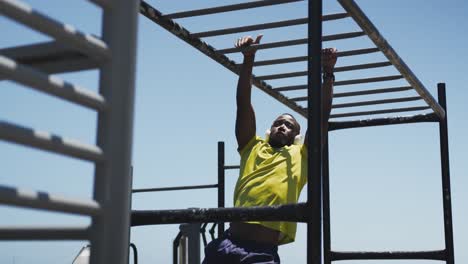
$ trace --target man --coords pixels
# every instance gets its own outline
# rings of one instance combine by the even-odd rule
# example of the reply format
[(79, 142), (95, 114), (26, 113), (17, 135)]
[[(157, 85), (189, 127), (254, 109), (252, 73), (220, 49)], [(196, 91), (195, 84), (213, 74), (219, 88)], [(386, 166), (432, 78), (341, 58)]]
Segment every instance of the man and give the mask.
[[(235, 188), (234, 201), (236, 207), (267, 206), (297, 203), (301, 191), (307, 180), (307, 140), (303, 145), (294, 143), (296, 137), (300, 135), (300, 126), (296, 119), (290, 114), (283, 114), (274, 120), (266, 140), (256, 136), (256, 126), (255, 115), (251, 102), (251, 83), (252, 71), (256, 49), (250, 45), (260, 43), (262, 35), (258, 35), (255, 40), (249, 36), (238, 39), (235, 46), (242, 48), (244, 57), (237, 88), (237, 115), (235, 131), (238, 144), (238, 150), (241, 156), (240, 175)], [(204, 264), (231, 264), (255, 263), (272, 264), (281, 263), (277, 251), (278, 245), (294, 242), (296, 230), (296, 223), (288, 222), (272, 222), (252, 221), (245, 223), (233, 222), (223, 236), (213, 241), (206, 247)], [(323, 84), (324, 91), (323, 102), (325, 117), (322, 126), (325, 133), (327, 130), (328, 118), (330, 113), (332, 100), (334, 75), (333, 71), (336, 60), (336, 49), (323, 49), (322, 54)]]

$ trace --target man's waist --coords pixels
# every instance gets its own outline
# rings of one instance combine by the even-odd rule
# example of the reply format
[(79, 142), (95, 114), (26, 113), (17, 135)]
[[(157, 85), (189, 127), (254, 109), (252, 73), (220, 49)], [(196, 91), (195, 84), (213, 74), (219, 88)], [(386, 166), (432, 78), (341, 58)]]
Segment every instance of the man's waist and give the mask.
[(258, 224), (241, 223), (237, 222), (230, 223), (230, 228), (231, 234), (234, 239), (249, 241), (253, 241), (261, 244), (270, 245), (278, 245), (279, 239), (281, 234), (279, 231), (268, 228)]

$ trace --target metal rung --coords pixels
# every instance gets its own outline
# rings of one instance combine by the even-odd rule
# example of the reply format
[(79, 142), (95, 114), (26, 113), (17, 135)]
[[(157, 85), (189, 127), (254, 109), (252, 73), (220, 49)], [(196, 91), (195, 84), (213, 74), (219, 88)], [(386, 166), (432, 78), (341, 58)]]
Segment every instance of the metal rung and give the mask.
[(23, 127), (0, 120), (0, 139), (10, 141), (19, 144), (37, 148), (74, 157), (81, 159), (97, 162), (102, 162), (105, 158), (101, 149), (97, 146), (84, 144), (78, 141), (62, 138), (62, 137), (45, 132), (35, 130), (31, 128)]
[(355, 84), (367, 83), (378, 82), (396, 80), (401, 79), (404, 77), (401, 75), (392, 75), (394, 76), (375, 77), (371, 78), (357, 79), (341, 81), (336, 81), (334, 82), (334, 86), (350, 85)]
[(105, 110), (107, 106), (104, 98), (98, 94), (64, 81), (57, 77), (44, 74), (30, 67), (18, 64), (14, 61), (4, 56), (0, 56), (0, 74), (7, 79), (10, 79), (29, 87), (54, 96), (97, 110)]
[(386, 125), (405, 124), (427, 122), (439, 122), (440, 120), (438, 116), (434, 113), (427, 114), (421, 114), (409, 116), (386, 117), (382, 118), (364, 119), (359, 120), (343, 121), (335, 121), (329, 122), (328, 127), (330, 132), (331, 131), (342, 129), (357, 128), (363, 127), (378, 126)]
[(85, 34), (77, 30), (69, 25), (63, 24), (44, 15), (38, 12), (28, 5), (18, 0), (0, 0), (0, 12), (14, 20), (43, 33), (53, 37), (59, 41), (76, 49), (99, 61), (102, 61), (110, 59), (110, 51), (105, 43), (101, 40), (88, 34)]
[[(275, 42), (256, 45), (254, 46), (257, 50), (274, 48), (290, 46), (306, 44), (307, 44), (309, 39), (305, 38), (303, 39), (299, 39), (284, 41)], [(358, 37), (366, 35), (365, 34), (365, 33), (361, 31), (357, 31), (359, 32), (353, 32), (338, 34), (323, 36), (322, 40), (323, 42), (328, 41), (338, 40)], [(228, 48), (226, 49), (221, 49), (217, 51), (222, 54), (227, 54), (231, 53), (240, 52), (242, 48)]]
[(396, 92), (405, 91), (413, 89), (411, 86), (403, 86), (399, 87), (385, 88), (369, 90), (357, 91), (353, 92), (337, 93), (333, 94), (333, 98), (346, 97), (364, 95), (374, 94), (385, 93), (389, 93)]
[(52, 42), (47, 42), (15, 47), (11, 48), (1, 49), (0, 54), (16, 61), (17, 63), (30, 66), (45, 73), (59, 73), (93, 69), (98, 68), (99, 64), (98, 62), (80, 53), (73, 49), (68, 48), (56, 41), (50, 41)]
[(298, 90), (307, 89), (307, 85), (295, 85), (291, 86), (286, 86), (274, 88), (273, 90), (280, 92), (283, 91), (287, 91)]
[[(280, 21), (268, 23), (258, 24), (238, 27), (222, 29), (195, 33), (191, 34), (194, 37), (200, 38), (204, 37), (208, 37), (224, 35), (243, 32), (250, 31), (268, 29), (283, 27), (287, 27), (291, 26), (307, 24), (308, 22), (308, 18), (299, 18), (301, 19), (296, 19)], [(346, 13), (339, 13), (335, 14), (323, 15), (323, 21), (328, 21), (340, 19), (345, 18), (350, 16)]]
[(209, 185), (202, 185), (184, 186), (166, 187), (158, 188), (154, 188), (136, 189), (132, 190), (132, 193), (149, 192), (167, 191), (184, 190), (200, 189), (213, 188), (217, 188), (218, 186), (218, 184), (211, 184)]
[[(297, 62), (306, 61), (308, 60), (308, 56), (296, 56), (298, 57), (293, 57), (276, 59), (259, 61), (254, 62), (253, 66), (264, 66), (278, 64)], [(372, 53), (377, 52), (380, 50), (377, 48), (368, 48), (366, 49), (351, 50), (347, 51), (337, 52), (337, 57), (341, 57), (359, 55)], [(243, 64), (235, 64), (239, 66)]]
[(412, 101), (421, 100), (423, 99), (419, 96), (414, 96), (414, 97), (394, 98), (390, 99), (376, 100), (357, 102), (349, 103), (336, 104), (332, 106), (333, 109), (338, 108), (342, 108), (353, 107), (362, 106), (373, 105), (382, 104), (395, 103)]
[(98, 203), (92, 200), (80, 200), (67, 198), (60, 196), (46, 193), (20, 189), (12, 187), (4, 186), (0, 185), (0, 204), (3, 204), (28, 208), (39, 209), (75, 214), (95, 216), (100, 213), (100, 207)]
[(88, 240), (90, 236), (88, 228), (70, 227), (32, 227), (0, 226), (0, 241), (5, 240), (14, 240), (18, 241), (25, 240), (31, 241), (32, 240)]
[(236, 169), (240, 169), (240, 166), (238, 165), (225, 165), (224, 168), (226, 170)]
[(331, 114), (330, 117), (331, 118), (349, 117), (353, 116), (374, 115), (378, 114), (393, 113), (402, 112), (419, 111), (424, 110), (431, 109), (430, 107), (426, 106), (424, 107), (416, 107), (398, 108), (381, 110), (369, 111), (356, 112), (339, 114)]
[[(376, 63), (373, 63), (354, 65), (345, 66), (339, 67), (334, 68), (334, 72), (340, 72), (358, 70), (376, 68), (380, 67), (384, 67), (392, 65), (390, 62), (380, 62)], [(268, 80), (286, 78), (295, 77), (306, 76), (308, 75), (308, 71), (297, 71), (299, 72), (295, 72), (276, 74), (260, 76), (256, 76), (258, 79), (263, 80)]]
[(235, 11), (246, 9), (256, 8), (261, 7), (274, 5), (290, 3), (295, 2), (302, 1), (304, 0), (265, 0), (261, 1), (253, 1), (245, 3), (221, 6), (209, 8), (186, 11), (169, 14), (164, 15), (165, 18), (173, 19), (180, 18), (184, 18), (189, 17), (206, 15), (226, 12)]
[(425, 259), (436, 260), (446, 260), (446, 250), (436, 250), (432, 251), (397, 251), (375, 252), (339, 252), (331, 251), (331, 260), (335, 261), (338, 260), (386, 260), (409, 259), (417, 259), (421, 260)]

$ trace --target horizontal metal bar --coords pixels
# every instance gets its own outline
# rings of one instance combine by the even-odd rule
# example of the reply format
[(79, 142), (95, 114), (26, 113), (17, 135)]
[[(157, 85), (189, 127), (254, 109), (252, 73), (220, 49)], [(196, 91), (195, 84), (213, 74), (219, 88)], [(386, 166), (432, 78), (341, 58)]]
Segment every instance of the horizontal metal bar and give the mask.
[(330, 117), (331, 118), (349, 117), (354, 116), (375, 115), (377, 114), (394, 113), (400, 112), (419, 111), (423, 110), (432, 109), (431, 108), (427, 106), (423, 106), (421, 107), (415, 107), (397, 108), (380, 110), (368, 111), (356, 112), (337, 114), (331, 114)]
[(375, 77), (369, 78), (357, 79), (341, 81), (336, 81), (334, 82), (334, 86), (339, 86), (356, 84), (367, 83), (378, 82), (396, 80), (401, 79), (404, 77), (401, 75), (392, 75), (394, 76)]
[(365, 101), (349, 103), (335, 104), (332, 107), (333, 109), (340, 108), (355, 107), (360, 106), (373, 105), (382, 104), (395, 103), (412, 101), (421, 100), (423, 99), (419, 96), (416, 96), (412, 97), (396, 98), (377, 100)]
[(20, 126), (4, 121), (0, 121), (0, 139), (5, 140), (19, 144), (66, 155), (86, 160), (97, 162), (101, 162), (105, 160), (103, 152), (99, 147), (93, 145), (89, 145), (73, 140), (63, 138), (59, 136), (25, 127)]
[(208, 185), (203, 185), (183, 186), (167, 187), (155, 188), (135, 189), (132, 190), (132, 193), (149, 192), (169, 191), (181, 190), (200, 189), (213, 188), (217, 188), (218, 186), (218, 184), (212, 184)]
[[(299, 18), (301, 19), (296, 19), (280, 21), (275, 22), (258, 24), (238, 27), (222, 29), (195, 33), (192, 34), (193, 37), (197, 37), (199, 38), (217, 36), (230, 34), (251, 31), (259, 30), (276, 28), (307, 24), (308, 22), (308, 18)], [(346, 13), (338, 13), (336, 14), (323, 15), (323, 21), (328, 21), (340, 19), (350, 16)]]
[(227, 170), (236, 169), (240, 169), (240, 166), (238, 165), (228, 165), (224, 166), (224, 169)]
[[(259, 61), (254, 62), (254, 66), (263, 66), (279, 64), (290, 63), (296, 62), (307, 61), (308, 60), (308, 56), (298, 56), (296, 57), (292, 57), (276, 59)], [(372, 53), (380, 51), (378, 48), (369, 48), (365, 49), (351, 50), (347, 51), (337, 52), (337, 57), (341, 57), (359, 55)], [(238, 66), (243, 65), (241, 64), (237, 64)]]
[(172, 210), (142, 211), (132, 211), (131, 222), (131, 226), (153, 225), (160, 224), (194, 223), (197, 222), (227, 222), (250, 221), (282, 221), (303, 222), (307, 222), (308, 210), (306, 203), (298, 203), (278, 206), (258, 207), (245, 207), (223, 208), (186, 209)]
[[(393, 65), (389, 62), (377, 62), (379, 63), (374, 63), (362, 64), (337, 67), (334, 68), (334, 72), (340, 72), (357, 70), (373, 68), (382, 67)], [(307, 76), (308, 72), (309, 71), (297, 71), (299, 72), (295, 72), (276, 74), (260, 76), (257, 76), (258, 79), (263, 80), (268, 80), (286, 78), (294, 77)]]
[(411, 116), (395, 117), (368, 119), (348, 121), (335, 121), (329, 122), (328, 129), (330, 131), (342, 129), (355, 128), (361, 127), (380, 126), (386, 125), (405, 124), (413, 123), (430, 122), (439, 122), (439, 117), (433, 113), (428, 114), (423, 114)]
[(38, 240), (88, 240), (89, 238), (90, 232), (88, 228), (72, 227), (27, 227), (5, 226), (0, 226), (0, 241), (4, 240), (15, 241), (21, 241), (25, 240), (29, 241)]
[[(226, 56), (217, 52), (215, 49), (199, 39), (199, 38), (192, 38), (190, 32), (170, 19), (163, 18), (160, 12), (144, 1), (140, 1), (140, 13), (142, 14), (155, 23), (159, 25), (204, 54), (217, 62), (232, 72), (238, 75), (240, 71), (240, 69), (235, 63)], [(291, 101), (285, 96), (274, 90), (270, 85), (263, 81), (259, 80), (254, 76), (252, 76), (252, 84), (264, 92), (299, 114), (305, 116), (306, 114), (303, 108), (297, 104)]]
[(436, 113), (443, 119), (445, 115), (445, 110), (441, 107), (411, 70), (381, 34), (355, 2), (352, 0), (339, 0), (339, 2), (343, 7), (353, 18), (356, 22), (366, 33), (374, 43), (392, 63), (408, 82)]
[[(99, 64), (98, 62), (70, 48), (68, 48), (56, 41), (49, 41), (51, 42), (46, 42), (3, 49), (0, 49), (0, 54), (13, 60), (20, 64), (29, 66), (39, 70), (45, 73), (59, 73), (93, 69), (98, 68)], [(0, 76), (1, 81), (2, 76)]]
[(337, 93), (333, 94), (333, 98), (347, 97), (365, 95), (373, 94), (388, 93), (404, 91), (407, 91), (413, 89), (411, 86), (400, 86), (402, 87), (383, 88), (379, 89), (367, 90), (351, 92)]
[(0, 204), (30, 208), (47, 210), (75, 214), (97, 216), (100, 212), (100, 205), (93, 200), (82, 200), (66, 198), (61, 196), (51, 194), (44, 192), (39, 192), (27, 190), (6, 186), (0, 185)]
[(344, 260), (386, 260), (409, 259), (417, 259), (421, 260), (425, 259), (436, 260), (446, 260), (446, 250), (436, 250), (432, 251), (395, 251), (373, 252), (343, 252), (331, 251), (331, 261)]
[(235, 4), (202, 9), (193, 10), (174, 13), (164, 15), (163, 18), (173, 19), (190, 17), (197, 16), (207, 15), (226, 12), (235, 11), (246, 9), (256, 8), (261, 7), (289, 3), (302, 1), (304, 0), (264, 0), (262, 1), (253, 1), (245, 3)]
[(63, 24), (40, 13), (28, 5), (18, 0), (2, 0), (0, 3), (0, 7), (1, 13), (16, 21), (21, 23), (29, 27), (52, 37), (63, 44), (68, 45), (78, 50), (99, 61), (104, 61), (110, 59), (111, 55), (106, 43), (99, 39), (91, 35), (83, 33), (69, 25)]
[[(309, 42), (307, 38), (302, 39), (298, 39), (285, 41), (274, 42), (256, 45), (255, 47), (257, 50), (274, 48), (290, 46), (306, 44)], [(363, 36), (366, 34), (361, 31), (357, 32), (353, 32), (337, 34), (324, 36), (322, 38), (322, 42), (329, 41), (345, 39), (353, 38)], [(228, 48), (224, 49), (216, 50), (222, 54), (226, 54), (240, 52), (242, 48)]]
[(106, 110), (107, 106), (105, 99), (101, 95), (89, 90), (85, 89), (64, 81), (57, 77), (48, 75), (38, 71), (33, 68), (19, 64), (9, 58), (0, 55), (0, 75), (7, 79), (9, 79), (34, 89), (60, 98), (84, 106), (100, 111)]
[(307, 89), (307, 85), (306, 84), (304, 85), (300, 85), (286, 86), (274, 88), (274, 90), (279, 92), (283, 91), (287, 91), (298, 90)]

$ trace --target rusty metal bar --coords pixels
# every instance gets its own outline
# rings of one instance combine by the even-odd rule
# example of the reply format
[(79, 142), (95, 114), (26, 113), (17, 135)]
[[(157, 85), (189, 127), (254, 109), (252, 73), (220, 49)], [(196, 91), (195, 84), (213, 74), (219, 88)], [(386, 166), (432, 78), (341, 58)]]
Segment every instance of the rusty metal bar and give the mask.
[(334, 86), (339, 86), (356, 84), (367, 83), (378, 82), (396, 80), (401, 79), (404, 77), (401, 75), (392, 75), (394, 76), (375, 77), (369, 78), (357, 79), (341, 81), (336, 81), (334, 82)]
[[(275, 59), (259, 61), (254, 62), (254, 66), (263, 66), (279, 64), (290, 63), (296, 62), (307, 61), (308, 60), (308, 56), (298, 56), (296, 57), (292, 57)], [(337, 52), (337, 57), (353, 56), (372, 53), (381, 51), (377, 48), (367, 48), (365, 49), (351, 50), (347, 51)], [(241, 64), (236, 64), (239, 65)]]
[(337, 93), (333, 94), (333, 98), (346, 97), (374, 94), (384, 93), (388, 93), (404, 91), (412, 90), (413, 88), (410, 86), (400, 86), (402, 87), (383, 88), (379, 89), (367, 90), (351, 92)]
[(132, 211), (131, 220), (131, 225), (135, 226), (165, 224), (215, 222), (229, 221), (233, 222), (242, 221), (286, 221), (303, 222), (307, 221), (306, 203), (299, 203), (297, 204), (292, 204), (276, 206), (260, 207), (245, 207), (223, 208), (187, 209), (144, 211), (136, 210)]
[(356, 22), (366, 33), (374, 43), (392, 63), (410, 84), (434, 111), (436, 113), (443, 119), (445, 112), (443, 109), (406, 64), (381, 34), (355, 2), (352, 0), (338, 0), (343, 7), (353, 18)]
[(368, 111), (356, 112), (337, 114), (332, 114), (331, 113), (330, 118), (335, 118), (348, 117), (355, 116), (372, 115), (390, 113), (404, 112), (417, 111), (432, 109), (428, 106), (422, 106), (420, 107), (412, 107), (400, 108), (388, 109), (380, 110)]
[(409, 259), (416, 259), (421, 260), (425, 259), (436, 260), (445, 260), (446, 250), (436, 250), (432, 251), (397, 251), (375, 252), (343, 252), (331, 251), (331, 259), (335, 261), (340, 260), (386, 260)]
[(226, 12), (235, 11), (246, 9), (256, 8), (261, 7), (282, 4), (302, 1), (304, 0), (264, 0), (262, 1), (253, 1), (245, 3), (236, 4), (209, 8), (193, 10), (174, 13), (164, 15), (165, 18), (172, 19), (183, 18), (197, 16), (207, 15)]
[(438, 122), (439, 120), (438, 116), (433, 113), (424, 114), (409, 116), (392, 117), (384, 118), (368, 119), (348, 121), (333, 121), (329, 122), (329, 131), (352, 128), (364, 127), (377, 126), (387, 125), (404, 124), (414, 123), (429, 122)]
[[(256, 45), (256, 49), (260, 50), (262, 49), (266, 49), (282, 47), (298, 45), (307, 44), (309, 39), (304, 38), (302, 39), (297, 39), (284, 41), (274, 42)], [(323, 36), (322, 39), (323, 42), (337, 40), (346, 39), (364, 36), (365, 32), (359, 31), (357, 32), (352, 32)], [(224, 49), (216, 50), (222, 54), (226, 54), (240, 52), (242, 48), (228, 48)]]
[[(307, 24), (308, 18), (299, 18), (301, 19), (296, 19), (280, 21), (275, 22), (258, 24), (238, 27), (207, 31), (203, 32), (193, 33), (192, 36), (200, 38), (224, 35), (236, 33), (251, 31), (284, 27)], [(323, 16), (323, 21), (328, 21), (346, 18), (350, 16), (346, 13), (339, 13), (335, 14), (331, 14)]]

